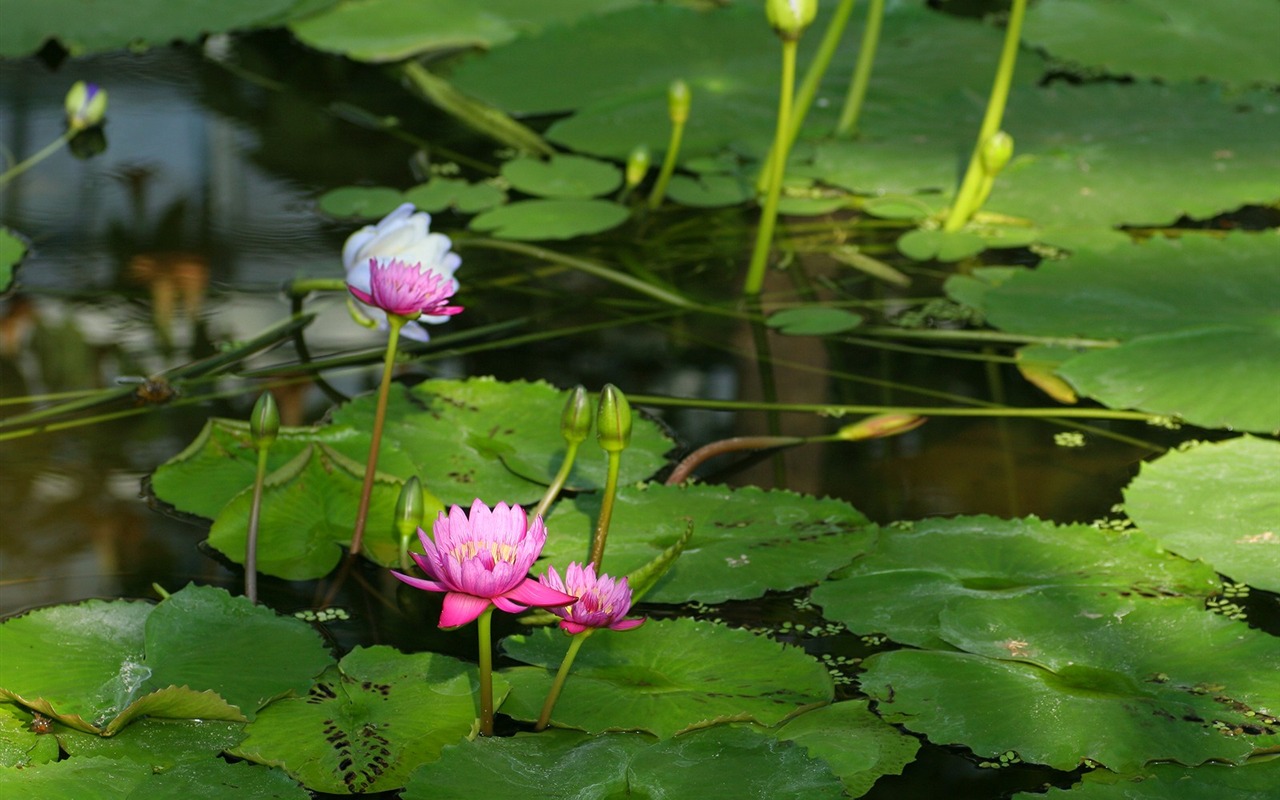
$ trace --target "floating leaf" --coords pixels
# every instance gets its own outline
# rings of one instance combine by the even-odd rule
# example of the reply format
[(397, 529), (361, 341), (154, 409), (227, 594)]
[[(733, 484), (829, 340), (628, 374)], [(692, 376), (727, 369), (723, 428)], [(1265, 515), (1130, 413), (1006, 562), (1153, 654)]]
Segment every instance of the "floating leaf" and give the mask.
[(538, 199), (515, 202), (483, 213), (473, 219), (469, 226), (472, 230), (489, 233), (499, 238), (534, 241), (568, 239), (602, 232), (622, 224), (631, 214), (626, 207), (610, 201), (594, 199)]
[(6, 227), (0, 226), (0, 292), (6, 291), (12, 282), (14, 272), (26, 253), (26, 245), (22, 240)]
[[(463, 740), (474, 730), (478, 715), (475, 694), (478, 678), (475, 667), (440, 654), (426, 653), (405, 655), (387, 646), (356, 648), (322, 676), (305, 696), (287, 698), (268, 705), (247, 728), (247, 738), (233, 751), (236, 756), (281, 767), (315, 791), (347, 794), (391, 790), (404, 786), (409, 772), (425, 762), (435, 760), (445, 745)], [(501, 702), (508, 689), (501, 675), (494, 675), (494, 702)]]
[(900, 252), (908, 257), (918, 261), (937, 260), (945, 262), (955, 262), (971, 257), (983, 251), (987, 246), (984, 238), (968, 231), (947, 232), (940, 230), (931, 230), (919, 229), (908, 233), (898, 239), (897, 246)]
[(865, 700), (850, 700), (812, 710), (790, 720), (776, 731), (777, 739), (791, 741), (806, 748), (810, 756), (825, 761), (839, 777), (849, 797), (862, 797), (882, 775), (900, 774), (905, 766), (913, 761), (919, 748), (919, 741), (889, 725), (869, 710)]
[(0, 767), (19, 767), (57, 760), (60, 756), (57, 738), (48, 734), (39, 734), (32, 730), (34, 719), (33, 714), (11, 703), (0, 703)]
[(1280, 759), (1262, 759), (1242, 766), (1212, 764), (1191, 768), (1168, 764), (1148, 765), (1135, 773), (1119, 775), (1101, 769), (1085, 773), (1080, 784), (1070, 789), (1051, 788), (1045, 793), (1017, 793), (1013, 800), (1226, 800), (1273, 800), (1276, 786), (1280, 784)]
[(347, 186), (328, 191), (319, 198), (318, 203), (320, 211), (329, 216), (341, 219), (378, 219), (388, 214), (404, 202), (403, 193), (388, 187), (375, 187)]
[(443, 211), (452, 208), (463, 214), (474, 214), (500, 205), (506, 201), (506, 192), (491, 183), (469, 183), (464, 180), (436, 176), (426, 183), (407, 190), (403, 193), (404, 201), (412, 203), (420, 209), (431, 212)]
[(841, 622), (857, 634), (883, 633), (899, 643), (950, 650), (953, 645), (939, 630), (939, 613), (955, 600), (974, 597), (1034, 597), (1054, 586), (1076, 586), (1114, 597), (1134, 595), (1206, 597), (1218, 589), (1219, 581), (1211, 568), (1166, 554), (1154, 540), (1136, 531), (1117, 532), (1080, 525), (1059, 526), (1033, 518), (1012, 520), (980, 516), (925, 520), (882, 530), (874, 549), (857, 560), (838, 578), (824, 582), (811, 593), (827, 618)]
[(1125, 490), (1125, 511), (1143, 530), (1171, 550), (1189, 558), (1199, 558), (1234, 579), (1268, 591), (1280, 592), (1280, 506), (1277, 502), (1277, 478), (1280, 474), (1280, 443), (1246, 436), (1217, 443), (1204, 443), (1184, 451), (1176, 451), (1143, 465), (1138, 476)]
[(702, 208), (710, 208), (737, 205), (753, 197), (755, 193), (752, 181), (744, 176), (721, 174), (706, 174), (695, 177), (680, 175), (673, 176), (667, 188), (667, 197), (674, 201), (683, 205)]
[[(744, 630), (689, 619), (653, 620), (629, 632), (602, 631), (592, 636), (579, 653), (552, 716), (553, 724), (596, 732), (612, 730), (642, 730), (664, 737), (724, 721), (749, 720), (770, 726), (806, 708), (829, 702), (834, 691), (826, 668), (799, 649), (789, 648)], [(542, 628), (526, 636), (509, 636), (501, 645), (508, 656), (537, 667), (519, 667), (504, 671), (513, 692), (501, 711), (518, 719), (537, 719), (553, 677), (571, 640), (557, 629)]]
[(561, 154), (546, 160), (529, 157), (522, 157), (504, 163), (501, 170), (502, 177), (509, 181), (514, 189), (529, 194), (558, 199), (579, 199), (595, 197), (615, 190), (622, 185), (622, 174), (616, 165), (588, 157)]
[(127, 800), (131, 792), (146, 781), (152, 773), (151, 767), (126, 760), (92, 757), (86, 757), (25, 766), (0, 768), (0, 796), (13, 797), (37, 797), (43, 800)]
[(72, 757), (102, 757), (127, 760), (148, 765), (158, 771), (169, 769), (179, 763), (210, 759), (238, 743), (244, 736), (244, 723), (213, 720), (183, 720), (144, 718), (136, 721), (109, 737), (95, 735), (60, 726), (55, 727), (53, 738)]
[[(679, 603), (696, 599), (708, 603), (759, 597), (769, 590), (786, 590), (818, 581), (862, 553), (874, 536), (874, 529), (862, 514), (841, 501), (808, 497), (788, 492), (701, 485), (678, 487), (653, 485), (618, 489), (604, 563), (609, 574), (625, 574), (643, 566), (676, 541), (693, 522), (692, 543), (645, 599), (652, 602)], [(548, 538), (542, 558), (558, 564), (585, 560), (600, 501), (592, 494), (558, 504), (547, 520)]]
[(0, 797), (37, 797), (43, 800), (214, 800), (231, 797), (259, 800), (306, 800), (310, 795), (280, 771), (240, 763), (232, 764), (216, 759), (179, 765), (171, 769), (155, 772), (149, 765), (128, 760), (90, 756), (73, 758), (54, 763), (28, 766), (22, 769), (0, 768)]
[(765, 322), (768, 326), (788, 335), (813, 336), (823, 336), (847, 331), (859, 326), (864, 319), (861, 315), (842, 309), (825, 306), (806, 306), (780, 310), (769, 315)]

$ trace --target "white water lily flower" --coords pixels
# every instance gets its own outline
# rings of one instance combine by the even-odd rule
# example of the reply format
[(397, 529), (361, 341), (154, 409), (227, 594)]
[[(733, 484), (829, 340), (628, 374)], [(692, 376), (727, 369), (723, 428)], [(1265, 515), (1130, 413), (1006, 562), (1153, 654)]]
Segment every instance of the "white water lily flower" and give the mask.
[[(451, 295), (459, 286), (454, 274), (461, 264), (461, 258), (451, 251), (451, 241), (446, 235), (430, 232), (430, 215), (425, 212), (415, 212), (414, 204), (404, 203), (375, 225), (365, 226), (348, 237), (343, 249), (343, 261), (348, 284), (365, 293), (371, 292), (371, 263), (375, 260), (388, 262), (392, 259), (416, 266), (423, 272), (433, 272), (452, 284)], [(424, 316), (403, 325), (402, 336), (419, 341), (427, 341), (430, 337), (422, 324), (439, 324), (448, 320), (450, 315)], [(378, 308), (361, 303), (360, 310), (365, 316), (377, 322), (380, 329), (388, 329), (385, 312)]]

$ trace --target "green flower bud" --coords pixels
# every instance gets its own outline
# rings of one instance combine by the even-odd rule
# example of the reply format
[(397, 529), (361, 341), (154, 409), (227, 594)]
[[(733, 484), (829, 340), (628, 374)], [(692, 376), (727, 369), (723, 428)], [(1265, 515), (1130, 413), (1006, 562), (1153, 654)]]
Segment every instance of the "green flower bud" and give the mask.
[(1014, 142), (1011, 136), (1003, 131), (999, 131), (986, 139), (980, 151), (980, 156), (983, 169), (988, 176), (994, 177), (1005, 167), (1012, 157), (1014, 146)]
[(394, 524), (396, 532), (401, 539), (407, 539), (413, 535), (421, 525), (425, 517), (425, 500), (420, 481), (416, 475), (408, 479), (402, 487), (396, 506)]
[(686, 82), (677, 78), (670, 86), (668, 92), (668, 103), (670, 119), (674, 124), (682, 124), (688, 120), (691, 104), (691, 92)]
[(606, 384), (601, 392), (597, 417), (597, 439), (602, 449), (610, 453), (621, 452), (629, 445), (632, 429), (632, 416), (630, 406), (624, 394), (614, 384)]
[(770, 24), (783, 39), (798, 39), (805, 29), (813, 22), (817, 12), (818, 0), (766, 0), (766, 12)]
[(865, 418), (842, 428), (837, 433), (837, 437), (843, 440), (852, 441), (893, 436), (915, 429), (926, 422), (927, 418), (915, 414), (899, 413), (886, 413)]
[(642, 182), (649, 169), (651, 158), (649, 148), (643, 144), (635, 147), (628, 156), (625, 172), (625, 185), (629, 188), (633, 188)]
[(67, 94), (64, 102), (68, 127), (77, 132), (100, 124), (104, 119), (107, 106), (107, 92), (95, 84), (78, 81), (71, 88)]
[(277, 405), (271, 392), (267, 390), (260, 395), (254, 406), (250, 420), (250, 432), (256, 446), (261, 448), (270, 446), (276, 438), (280, 427), (280, 418)]
[(592, 420), (590, 416), (591, 408), (590, 400), (584, 387), (580, 385), (572, 390), (562, 413), (561, 426), (561, 434), (568, 442), (576, 444), (585, 440), (590, 433)]

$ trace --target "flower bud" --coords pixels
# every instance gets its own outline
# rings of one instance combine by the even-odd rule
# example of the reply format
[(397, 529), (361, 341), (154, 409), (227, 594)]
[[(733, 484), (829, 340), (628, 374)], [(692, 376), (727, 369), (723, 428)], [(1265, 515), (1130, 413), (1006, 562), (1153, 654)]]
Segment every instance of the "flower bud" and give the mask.
[(572, 390), (562, 413), (561, 426), (561, 433), (564, 439), (572, 444), (578, 444), (585, 440), (590, 432), (592, 422), (590, 417), (591, 407), (589, 398), (584, 387), (579, 385)]
[(928, 418), (913, 414), (901, 413), (887, 413), (868, 417), (840, 429), (836, 435), (841, 440), (852, 441), (893, 436), (915, 429), (924, 423)]
[(250, 420), (250, 432), (256, 447), (261, 448), (270, 446), (276, 438), (280, 427), (280, 417), (277, 405), (271, 392), (267, 390), (260, 395), (254, 406)]
[(100, 124), (104, 119), (107, 106), (107, 92), (95, 84), (77, 81), (68, 92), (64, 102), (68, 127), (75, 132), (81, 131)]
[(805, 29), (813, 22), (817, 12), (817, 0), (766, 0), (766, 12), (770, 24), (783, 39), (798, 39)]
[(680, 79), (671, 82), (668, 92), (668, 99), (669, 115), (672, 122), (676, 124), (682, 124), (688, 120), (691, 103), (691, 92), (686, 82)]
[(606, 384), (601, 391), (597, 419), (597, 439), (602, 449), (610, 453), (622, 452), (629, 444), (632, 430), (632, 416), (630, 406), (624, 394), (614, 384)]
[(421, 525), (425, 517), (425, 501), (420, 481), (416, 475), (406, 480), (400, 492), (395, 511), (394, 524), (396, 532), (401, 539), (407, 539), (413, 535)]
[(625, 184), (630, 190), (641, 183), (648, 171), (651, 158), (649, 148), (642, 144), (635, 147), (628, 156), (625, 172)]
[(998, 131), (984, 141), (980, 153), (981, 162), (984, 172), (989, 176), (993, 177), (999, 173), (1010, 160), (1013, 153), (1014, 143), (1012, 137), (1004, 131)]

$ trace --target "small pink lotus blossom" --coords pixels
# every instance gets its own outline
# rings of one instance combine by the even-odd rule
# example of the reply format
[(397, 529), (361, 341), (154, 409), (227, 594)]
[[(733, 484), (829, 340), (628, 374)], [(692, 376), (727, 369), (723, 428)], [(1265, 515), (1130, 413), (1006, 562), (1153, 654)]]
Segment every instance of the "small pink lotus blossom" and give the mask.
[(444, 279), (437, 273), (394, 259), (388, 260), (370, 259), (370, 289), (366, 291), (353, 283), (348, 283), (348, 289), (357, 300), (403, 318), (413, 320), (422, 315), (437, 316), (446, 316), (458, 314), (464, 309), (459, 306), (449, 306), (448, 302), (455, 289), (454, 281)]
[(440, 628), (455, 628), (475, 620), (492, 604), (504, 611), (518, 614), (531, 606), (563, 606), (577, 601), (576, 596), (544, 585), (528, 576), (529, 569), (539, 556), (547, 537), (541, 517), (535, 517), (530, 526), (523, 508), (500, 503), (491, 510), (478, 497), (473, 503), (468, 517), (458, 505), (452, 506), (447, 516), (442, 510), (434, 523), (434, 541), (420, 527), (418, 532), (425, 554), (411, 554), (430, 580), (419, 579), (393, 571), (393, 575), (409, 585), (429, 591), (447, 592), (439, 624)]
[(625, 576), (618, 581), (606, 574), (596, 576), (593, 564), (584, 566), (572, 561), (566, 569), (564, 582), (554, 568), (550, 567), (539, 579), (542, 584), (557, 591), (566, 592), (579, 600), (571, 606), (550, 608), (551, 612), (561, 617), (560, 627), (570, 634), (577, 634), (589, 628), (608, 628), (614, 630), (627, 630), (637, 627), (645, 622), (645, 618), (631, 619), (622, 619), (630, 609), (632, 594)]

